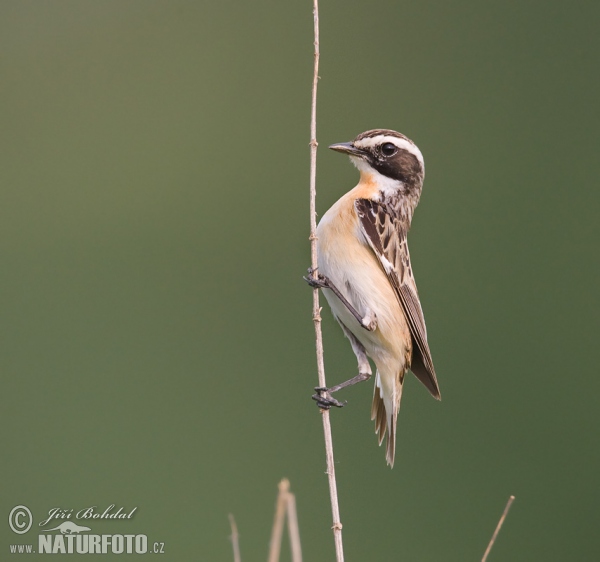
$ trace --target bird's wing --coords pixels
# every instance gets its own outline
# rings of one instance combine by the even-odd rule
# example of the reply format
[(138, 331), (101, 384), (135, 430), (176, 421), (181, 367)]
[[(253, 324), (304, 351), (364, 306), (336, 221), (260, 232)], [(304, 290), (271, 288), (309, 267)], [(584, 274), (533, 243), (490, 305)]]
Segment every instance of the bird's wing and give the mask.
[(436, 399), (441, 397), (428, 344), (425, 322), (411, 266), (406, 236), (407, 232), (388, 210), (386, 206), (368, 199), (358, 199), (355, 204), (361, 228), (369, 245), (377, 257), (397, 296), (408, 323), (413, 342), (411, 370)]

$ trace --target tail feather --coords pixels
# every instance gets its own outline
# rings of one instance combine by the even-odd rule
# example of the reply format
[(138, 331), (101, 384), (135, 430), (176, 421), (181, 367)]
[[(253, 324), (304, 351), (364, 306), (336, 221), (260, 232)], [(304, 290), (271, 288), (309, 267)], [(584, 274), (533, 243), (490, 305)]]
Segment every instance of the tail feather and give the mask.
[(386, 454), (386, 458), (388, 465), (393, 468), (395, 455), (396, 425), (402, 391), (404, 377), (402, 375), (397, 377), (392, 383), (392, 385), (386, 384), (386, 381), (377, 370), (371, 412), (371, 419), (375, 421), (375, 431), (378, 436), (380, 446), (382, 442), (387, 429)]
[(387, 424), (385, 407), (379, 390), (377, 386), (375, 386), (371, 412), (371, 419), (375, 421), (375, 432), (378, 437), (378, 444), (381, 445), (386, 431)]

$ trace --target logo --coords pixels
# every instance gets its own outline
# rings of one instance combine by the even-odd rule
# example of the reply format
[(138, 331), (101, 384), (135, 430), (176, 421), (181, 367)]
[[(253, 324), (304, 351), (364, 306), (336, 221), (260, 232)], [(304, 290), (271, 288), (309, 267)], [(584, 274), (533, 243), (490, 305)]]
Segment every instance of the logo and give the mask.
[[(46, 518), (37, 525), (43, 527), (51, 523), (51, 528), (38, 528), (37, 549), (35, 544), (9, 544), (10, 553), (64, 554), (127, 554), (164, 553), (164, 542), (156, 542), (149, 544), (148, 536), (144, 534), (126, 534), (126, 529), (120, 530), (115, 534), (93, 534), (89, 526), (76, 523), (73, 519), (83, 521), (103, 519), (127, 526), (126, 520), (132, 519), (138, 507), (127, 510), (122, 507), (117, 508), (112, 504), (103, 511), (96, 506), (87, 507), (78, 510), (55, 507), (48, 510)], [(18, 505), (10, 511), (8, 519), (9, 526), (14, 533), (24, 535), (32, 528), (33, 520), (32, 512), (25, 505)]]

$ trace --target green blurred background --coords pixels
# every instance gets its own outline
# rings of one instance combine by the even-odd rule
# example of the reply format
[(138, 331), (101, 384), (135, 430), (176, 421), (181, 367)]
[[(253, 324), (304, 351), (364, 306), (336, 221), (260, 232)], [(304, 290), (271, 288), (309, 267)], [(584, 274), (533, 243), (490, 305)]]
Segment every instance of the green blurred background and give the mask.
[[(143, 533), (165, 545), (164, 561), (232, 561), (227, 513), (237, 518), (244, 561), (265, 560), (279, 478), (287, 476), (297, 497), (305, 560), (333, 560), (334, 554), (320, 414), (310, 398), (316, 379), (310, 291), (301, 279), (308, 264), (308, 155), (312, 41), (312, 2), (104, 0), (0, 1), (0, 252), (2, 415), (2, 518), (18, 503), (31, 508), (37, 526), (51, 507), (138, 506), (133, 521), (91, 523), (95, 533)], [(598, 1), (421, 2), (324, 0), (321, 5), (321, 62), (318, 119), (318, 208), (322, 214), (358, 177), (348, 160), (324, 148), (376, 126), (397, 129), (414, 139), (425, 155), (428, 176), (410, 236), (410, 247), (444, 401), (436, 403), (412, 376), (407, 384), (400, 415), (396, 467), (388, 469), (369, 417), (372, 383), (343, 392), (350, 405), (332, 415), (346, 560), (479, 561), (510, 493), (517, 498), (489, 561), (600, 560), (598, 305), (600, 39)], [(324, 322), (326, 368), (330, 384), (356, 374), (350, 347), (327, 310)], [(2, 560), (11, 560), (8, 544), (37, 542), (37, 530), (17, 536), (0, 524)]]

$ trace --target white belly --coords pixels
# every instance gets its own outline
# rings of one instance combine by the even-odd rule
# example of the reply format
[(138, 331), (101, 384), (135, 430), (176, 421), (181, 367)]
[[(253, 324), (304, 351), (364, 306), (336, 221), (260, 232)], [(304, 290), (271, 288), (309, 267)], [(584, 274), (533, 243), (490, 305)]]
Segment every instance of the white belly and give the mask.
[(371, 332), (363, 328), (340, 300), (329, 289), (323, 291), (333, 313), (357, 338), (364, 346), (368, 354), (376, 363), (378, 369), (388, 373), (395, 371), (395, 375), (406, 370), (407, 359), (412, 351), (410, 333), (404, 314), (394, 290), (388, 280), (375, 255), (363, 237), (353, 205), (348, 205), (345, 196), (332, 207), (322, 218), (317, 228), (318, 244), (318, 260), (319, 272), (328, 277), (359, 313), (363, 318), (369, 311), (377, 316), (377, 329)]

